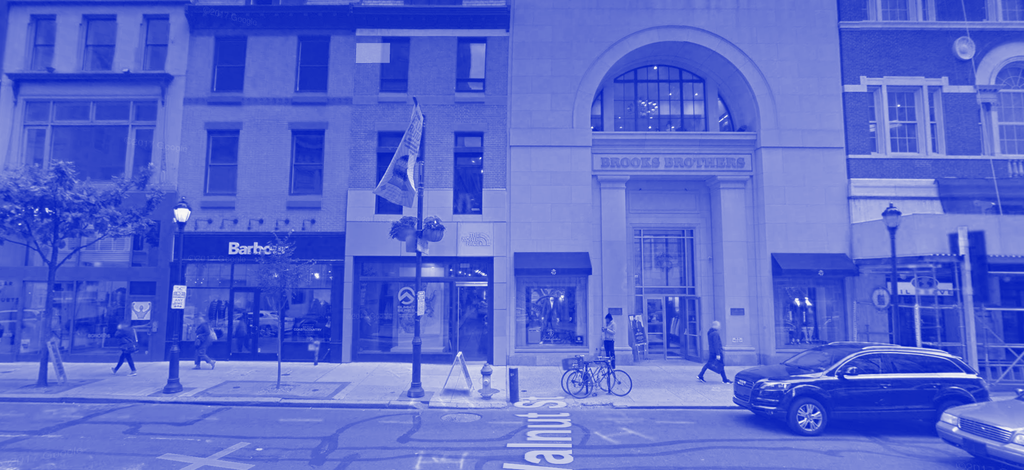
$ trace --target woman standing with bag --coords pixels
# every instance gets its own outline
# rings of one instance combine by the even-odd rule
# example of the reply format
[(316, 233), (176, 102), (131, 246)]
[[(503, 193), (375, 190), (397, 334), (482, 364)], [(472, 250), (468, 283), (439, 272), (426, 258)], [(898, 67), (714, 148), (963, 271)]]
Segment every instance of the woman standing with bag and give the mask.
[(135, 331), (127, 321), (124, 321), (119, 324), (115, 333), (114, 337), (120, 341), (119, 345), (122, 352), (116, 366), (112, 367), (112, 371), (115, 375), (121, 366), (126, 360), (131, 370), (128, 376), (136, 376), (137, 372), (131, 354), (137, 350), (137, 336)]

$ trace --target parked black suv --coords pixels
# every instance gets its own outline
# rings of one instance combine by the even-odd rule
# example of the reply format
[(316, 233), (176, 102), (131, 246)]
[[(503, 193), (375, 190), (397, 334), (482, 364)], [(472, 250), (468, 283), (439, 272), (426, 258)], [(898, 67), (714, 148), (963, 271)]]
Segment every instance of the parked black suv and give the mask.
[(873, 343), (835, 342), (801, 352), (778, 365), (750, 368), (737, 373), (734, 380), (733, 402), (757, 414), (784, 419), (796, 434), (810, 436), (822, 433), (830, 419), (894, 417), (937, 421), (944, 410), (953, 406), (990, 400), (987, 385), (979, 375), (960, 359), (942, 350)]

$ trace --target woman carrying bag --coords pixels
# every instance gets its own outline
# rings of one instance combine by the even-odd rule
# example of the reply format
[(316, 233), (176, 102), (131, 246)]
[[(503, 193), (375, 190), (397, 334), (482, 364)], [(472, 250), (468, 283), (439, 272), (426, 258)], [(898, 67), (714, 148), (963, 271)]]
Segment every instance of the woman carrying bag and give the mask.
[(128, 376), (136, 376), (137, 372), (131, 354), (137, 350), (137, 345), (138, 339), (135, 331), (128, 321), (124, 321), (119, 324), (115, 333), (114, 337), (119, 340), (119, 345), (122, 352), (116, 366), (111, 368), (114, 375), (126, 360), (131, 370)]

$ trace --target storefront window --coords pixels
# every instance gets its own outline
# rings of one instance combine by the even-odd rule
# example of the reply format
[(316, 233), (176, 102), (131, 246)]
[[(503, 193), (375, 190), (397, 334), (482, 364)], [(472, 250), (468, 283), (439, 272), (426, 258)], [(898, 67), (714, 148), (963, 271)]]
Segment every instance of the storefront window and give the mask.
[[(54, 316), (52, 328), (57, 336), (62, 350), (67, 353), (78, 353), (97, 352), (105, 349), (113, 351), (119, 346), (113, 335), (119, 322), (131, 318), (126, 310), (127, 282), (97, 281), (75, 281), (59, 283), (54, 288)], [(26, 282), (26, 307), (22, 314), (19, 353), (26, 354), (39, 351), (39, 324), (45, 304), (46, 282)]]
[[(217, 341), (227, 343), (231, 353), (277, 353), (278, 337), (283, 334), (281, 340), (288, 342), (329, 341), (331, 324), (331, 288), (333, 280), (333, 267), (329, 264), (313, 264), (308, 267), (308, 274), (292, 291), (288, 302), (274, 302), (259, 285), (259, 264), (193, 263), (186, 266), (186, 283), (189, 287), (184, 314), (182, 341), (193, 341), (201, 317), (205, 317), (217, 336)], [(284, 311), (283, 323), (279, 309)]]
[[(493, 264), (490, 258), (435, 258), (423, 262), (422, 289), (425, 293), (425, 310), (420, 320), (423, 360), (431, 362), (450, 361), (453, 355), (460, 351), (468, 361), (493, 361), (493, 322), (492, 287), (489, 280)], [(415, 262), (405, 259), (357, 258), (355, 268), (356, 273), (353, 311), (356, 316), (353, 351), (358, 360), (397, 360), (411, 354), (416, 315)]]
[(518, 348), (586, 347), (587, 304), (587, 277), (580, 276), (524, 277), (517, 277), (516, 320), (516, 344)]
[[(416, 310), (415, 282), (410, 280), (363, 282), (358, 283), (356, 306), (359, 318), (358, 335), (356, 350), (361, 353), (411, 353)], [(452, 345), (449, 312), (450, 298), (449, 283), (437, 282), (425, 282), (423, 288), (426, 297), (425, 312), (421, 319), (422, 353), (450, 353)]]
[(205, 317), (210, 327), (217, 333), (218, 341), (225, 340), (228, 326), (227, 316), (229, 311), (228, 307), (230, 293), (229, 289), (188, 288), (187, 292), (186, 303), (183, 315), (183, 332), (180, 338), (184, 341), (193, 341), (197, 338), (195, 333), (201, 317)]
[(847, 333), (842, 280), (826, 278), (776, 278), (774, 282), (776, 326), (776, 344), (780, 349), (807, 348), (831, 342), (847, 340)]

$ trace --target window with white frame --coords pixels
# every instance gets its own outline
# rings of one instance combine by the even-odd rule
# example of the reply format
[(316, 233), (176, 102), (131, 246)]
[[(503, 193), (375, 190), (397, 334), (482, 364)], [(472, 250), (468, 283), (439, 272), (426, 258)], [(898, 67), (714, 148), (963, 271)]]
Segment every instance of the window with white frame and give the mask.
[(90, 71), (108, 71), (112, 69), (115, 47), (117, 28), (116, 18), (110, 17), (103, 17), (99, 18), (86, 18), (86, 32), (83, 69)]
[(868, 8), (868, 18), (872, 21), (935, 21), (936, 16), (935, 4), (935, 0), (868, 0), (867, 4)]
[(208, 134), (206, 184), (205, 193), (211, 195), (236, 195), (237, 185), (238, 161), (239, 130), (210, 130)]
[(1000, 88), (998, 104), (996, 111), (997, 126), (1000, 152), (1005, 155), (1024, 155), (1024, 62), (1014, 62), (1003, 68), (996, 76), (996, 83)]
[(55, 41), (56, 21), (54, 17), (50, 16), (43, 16), (37, 17), (33, 16), (32, 51), (30, 69), (36, 71), (41, 71), (52, 66)]
[(999, 8), (999, 18), (1003, 21), (1024, 21), (1024, 0), (1000, 0), (998, 4)]
[(869, 109), (868, 126), (873, 153), (890, 154), (944, 154), (942, 122), (941, 87), (894, 85), (881, 85), (868, 87), (873, 96)]
[(148, 17), (146, 20), (146, 30), (143, 69), (147, 71), (160, 71), (164, 70), (168, 50), (169, 38), (169, 17)]
[(59, 101), (25, 101), (23, 154), (25, 162), (44, 167), (54, 161), (66, 161), (74, 163), (80, 177), (100, 181), (127, 173), (134, 174), (150, 164), (152, 158), (153, 132), (157, 117), (157, 105), (155, 101), (90, 101), (63, 100)]

